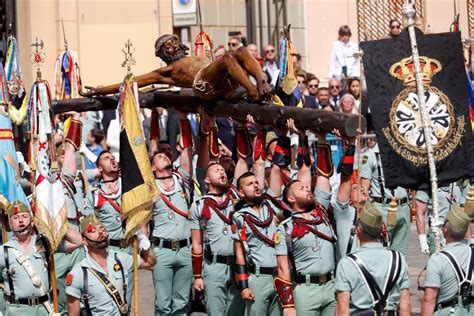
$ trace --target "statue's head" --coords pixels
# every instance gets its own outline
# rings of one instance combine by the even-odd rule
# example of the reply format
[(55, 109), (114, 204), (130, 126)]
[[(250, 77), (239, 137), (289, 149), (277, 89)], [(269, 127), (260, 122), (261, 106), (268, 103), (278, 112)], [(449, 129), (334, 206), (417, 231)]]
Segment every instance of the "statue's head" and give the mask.
[(176, 35), (167, 34), (159, 37), (155, 43), (155, 55), (160, 58), (168, 65), (172, 64), (173, 62), (182, 58), (186, 57), (186, 51), (190, 49), (185, 45), (181, 43)]

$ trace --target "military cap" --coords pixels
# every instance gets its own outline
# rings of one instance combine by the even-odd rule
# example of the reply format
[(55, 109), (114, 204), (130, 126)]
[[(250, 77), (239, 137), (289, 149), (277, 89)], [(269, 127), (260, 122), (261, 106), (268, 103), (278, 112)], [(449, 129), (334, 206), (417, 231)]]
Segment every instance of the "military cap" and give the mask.
[(470, 224), (470, 217), (465, 213), (463, 208), (457, 204), (453, 204), (447, 215), (446, 219), (450, 224), (453, 227), (460, 231), (461, 231), (465, 232), (469, 226)]
[(20, 201), (17, 200), (8, 207), (7, 211), (7, 215), (10, 217), (20, 213), (30, 213), (29, 207)]
[(382, 215), (378, 209), (371, 203), (367, 202), (364, 207), (360, 215), (360, 221), (366, 225), (373, 228), (382, 228), (383, 221), (382, 216)]
[(87, 231), (92, 231), (92, 228), (98, 225), (100, 225), (102, 224), (95, 214), (92, 213), (84, 217), (80, 220), (80, 233), (82, 234)]

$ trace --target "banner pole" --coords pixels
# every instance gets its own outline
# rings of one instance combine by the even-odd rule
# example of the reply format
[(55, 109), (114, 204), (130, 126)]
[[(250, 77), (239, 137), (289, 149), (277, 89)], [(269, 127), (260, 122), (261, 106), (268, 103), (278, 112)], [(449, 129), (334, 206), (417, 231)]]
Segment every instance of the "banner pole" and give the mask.
[(8, 239), (7, 230), (7, 225), (8, 221), (7, 217), (6, 210), (2, 209), (3, 210), (0, 210), (2, 214), (2, 242), (3, 244), (7, 243)]
[[(53, 300), (53, 307), (54, 313), (59, 313), (58, 302), (57, 287), (56, 278), (55, 265), (54, 254), (52, 251), (50, 254), (50, 263), (49, 265), (51, 277), (51, 284)], [(50, 249), (52, 248), (48, 245)]]
[(133, 266), (134, 280), (133, 278), (134, 284), (133, 292), (134, 302), (134, 316), (138, 316), (138, 243), (137, 238), (135, 235), (133, 238)]
[(431, 130), (430, 123), (431, 119), (429, 116), (425, 100), (425, 91), (422, 80), (418, 49), (415, 33), (414, 18), (416, 12), (414, 7), (413, 0), (406, 0), (406, 2), (403, 6), (403, 12), (407, 19), (408, 25), (408, 29), (416, 78), (416, 82), (418, 101), (420, 108), (421, 117), (426, 146), (429, 170), (430, 174), (432, 207), (434, 219), (431, 224), (432, 229), (435, 233), (435, 243), (437, 252), (441, 250), (441, 233), (439, 219), (439, 213), (437, 191), (437, 177), (434, 153), (431, 137)]

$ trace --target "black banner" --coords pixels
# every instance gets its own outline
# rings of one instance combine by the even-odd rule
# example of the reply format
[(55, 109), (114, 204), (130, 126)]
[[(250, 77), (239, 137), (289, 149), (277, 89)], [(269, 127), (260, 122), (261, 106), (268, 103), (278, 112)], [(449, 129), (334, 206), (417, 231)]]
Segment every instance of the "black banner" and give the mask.
[[(428, 188), (430, 180), (421, 113), (419, 109), (411, 47), (407, 31), (404, 31), (398, 38), (364, 42), (360, 45), (363, 51), (363, 62), (367, 85), (368, 99), (379, 146), (386, 185), (389, 189), (398, 186), (408, 188)], [(426, 103), (430, 118), (430, 124), (432, 128), (431, 138), (434, 150), (438, 180), (439, 184), (447, 184), (462, 178), (470, 178), (474, 173), (474, 147), (468, 108), (468, 93), (463, 52), (460, 33), (423, 34), (416, 28), (416, 35), (425, 90)]]

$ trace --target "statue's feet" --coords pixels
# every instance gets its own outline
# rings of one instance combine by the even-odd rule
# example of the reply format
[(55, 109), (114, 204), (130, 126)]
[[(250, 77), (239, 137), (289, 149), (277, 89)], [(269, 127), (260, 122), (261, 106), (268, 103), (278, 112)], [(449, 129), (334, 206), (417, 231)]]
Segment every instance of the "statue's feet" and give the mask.
[(259, 99), (263, 101), (266, 101), (271, 100), (272, 94), (273, 94), (273, 90), (271, 86), (267, 83), (265, 79), (261, 79), (258, 83), (257, 86), (259, 94)]

